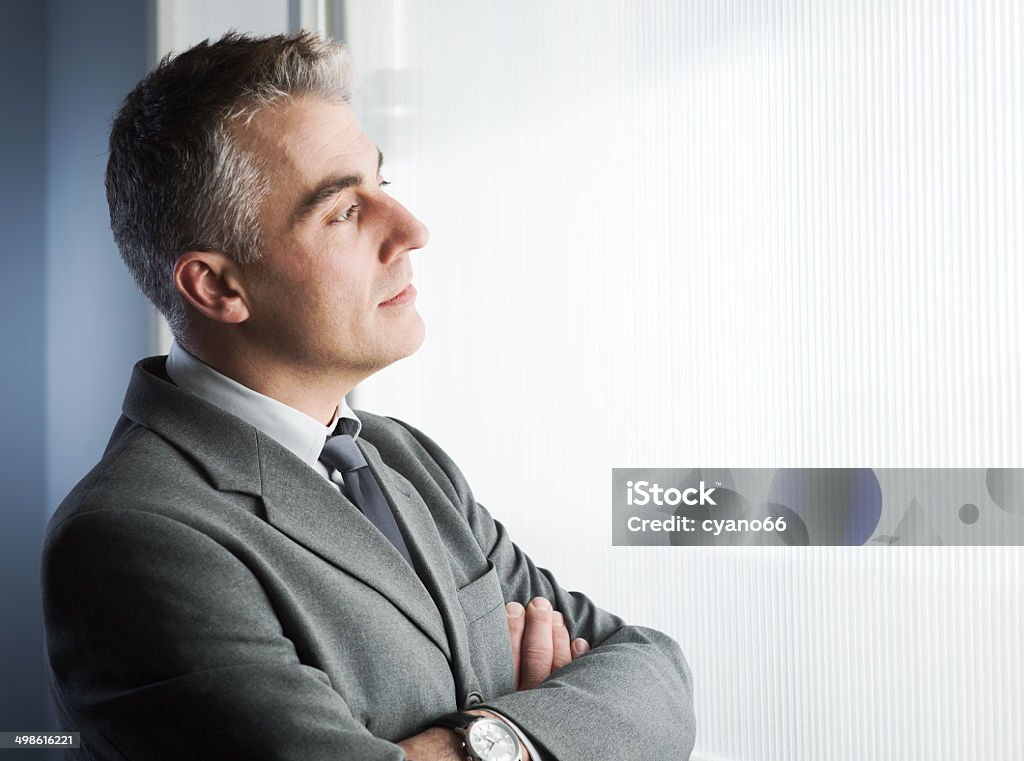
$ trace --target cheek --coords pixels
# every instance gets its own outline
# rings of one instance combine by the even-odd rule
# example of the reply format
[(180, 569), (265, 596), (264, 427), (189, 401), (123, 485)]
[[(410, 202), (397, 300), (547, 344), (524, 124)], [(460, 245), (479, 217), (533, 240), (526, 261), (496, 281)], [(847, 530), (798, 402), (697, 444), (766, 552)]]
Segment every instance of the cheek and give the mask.
[(265, 303), (273, 303), (276, 313), (302, 331), (329, 329), (330, 333), (350, 336), (372, 319), (375, 291), (373, 278), (375, 273), (371, 267), (359, 266), (362, 262), (354, 244), (345, 246), (333, 239), (311, 241), (278, 249), (289, 253), (277, 261), (280, 266), (267, 268), (260, 279), (260, 295)]
[(365, 283), (355, 273), (336, 270), (320, 272), (309, 286), (305, 307), (311, 313), (315, 313), (318, 320), (331, 324), (334, 329), (344, 332), (353, 329), (358, 329), (359, 325), (369, 319), (372, 313), (369, 304), (371, 298)]

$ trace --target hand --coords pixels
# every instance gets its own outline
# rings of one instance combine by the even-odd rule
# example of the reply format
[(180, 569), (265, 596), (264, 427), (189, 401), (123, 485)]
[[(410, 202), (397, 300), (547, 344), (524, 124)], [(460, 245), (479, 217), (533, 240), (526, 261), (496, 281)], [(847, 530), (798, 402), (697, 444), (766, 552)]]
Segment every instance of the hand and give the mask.
[(582, 638), (571, 641), (561, 613), (553, 610), (549, 601), (542, 597), (535, 597), (525, 609), (518, 601), (505, 605), (512, 644), (512, 655), (516, 690), (534, 689), (552, 673), (589, 650), (589, 644)]
[[(542, 597), (535, 597), (526, 608), (516, 602), (505, 605), (511, 638), (516, 690), (534, 689), (553, 672), (589, 650), (589, 644), (582, 638), (571, 641), (561, 613), (553, 610), (549, 601)], [(406, 753), (407, 758), (419, 761), (462, 761), (465, 757), (461, 740), (453, 730), (433, 727), (397, 743)], [(491, 714), (483, 709), (473, 709), (467, 712), (485, 715)], [(523, 761), (529, 761), (528, 751), (523, 747)]]

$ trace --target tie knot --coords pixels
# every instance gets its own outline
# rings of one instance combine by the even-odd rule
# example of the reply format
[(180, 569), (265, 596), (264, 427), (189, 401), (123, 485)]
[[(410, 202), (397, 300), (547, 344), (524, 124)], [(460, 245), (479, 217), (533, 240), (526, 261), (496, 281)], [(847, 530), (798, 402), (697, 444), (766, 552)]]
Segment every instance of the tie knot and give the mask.
[(320, 455), (319, 460), (329, 467), (339, 471), (343, 474), (368, 466), (362, 453), (357, 446), (352, 436), (347, 433), (342, 433), (328, 438)]
[(334, 430), (333, 435), (340, 435), (345, 434), (354, 438), (359, 429), (359, 425), (358, 421), (351, 418), (341, 417), (338, 421)]

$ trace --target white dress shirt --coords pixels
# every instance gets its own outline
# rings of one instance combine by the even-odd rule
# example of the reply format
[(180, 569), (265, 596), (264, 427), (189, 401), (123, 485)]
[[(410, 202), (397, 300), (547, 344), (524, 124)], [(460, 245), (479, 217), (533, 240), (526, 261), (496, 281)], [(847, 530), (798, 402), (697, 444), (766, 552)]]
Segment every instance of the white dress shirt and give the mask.
[(329, 473), (327, 467), (318, 459), (327, 438), (332, 435), (339, 420), (344, 417), (356, 421), (355, 439), (362, 425), (343, 397), (339, 402), (335, 416), (328, 426), (292, 407), (244, 386), (207, 365), (173, 342), (166, 363), (166, 373), (178, 387), (195, 395), (238, 417), (273, 438), (340, 490), (343, 486), (343, 479), (337, 471)]
[[(362, 425), (343, 397), (339, 402), (333, 419), (328, 426), (290, 406), (253, 390), (222, 374), (189, 353), (175, 341), (171, 346), (166, 363), (166, 373), (178, 387), (238, 417), (271, 437), (294, 454), (340, 491), (344, 490), (344, 482), (340, 473), (335, 470), (329, 473), (327, 467), (318, 460), (327, 438), (332, 435), (339, 420), (344, 417), (355, 421), (357, 425), (353, 438), (357, 438)], [(520, 740), (535, 761), (544, 761), (524, 733), (509, 719), (496, 711), (486, 709), (503, 718), (516, 732)]]

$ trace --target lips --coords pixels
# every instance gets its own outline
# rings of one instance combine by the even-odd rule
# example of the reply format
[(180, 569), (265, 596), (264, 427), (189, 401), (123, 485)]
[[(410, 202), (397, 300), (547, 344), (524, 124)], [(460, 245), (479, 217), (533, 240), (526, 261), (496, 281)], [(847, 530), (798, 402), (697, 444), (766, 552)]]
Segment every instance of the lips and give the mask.
[(415, 288), (411, 283), (394, 296), (378, 305), (384, 307), (397, 306), (408, 302), (414, 299), (417, 293)]

